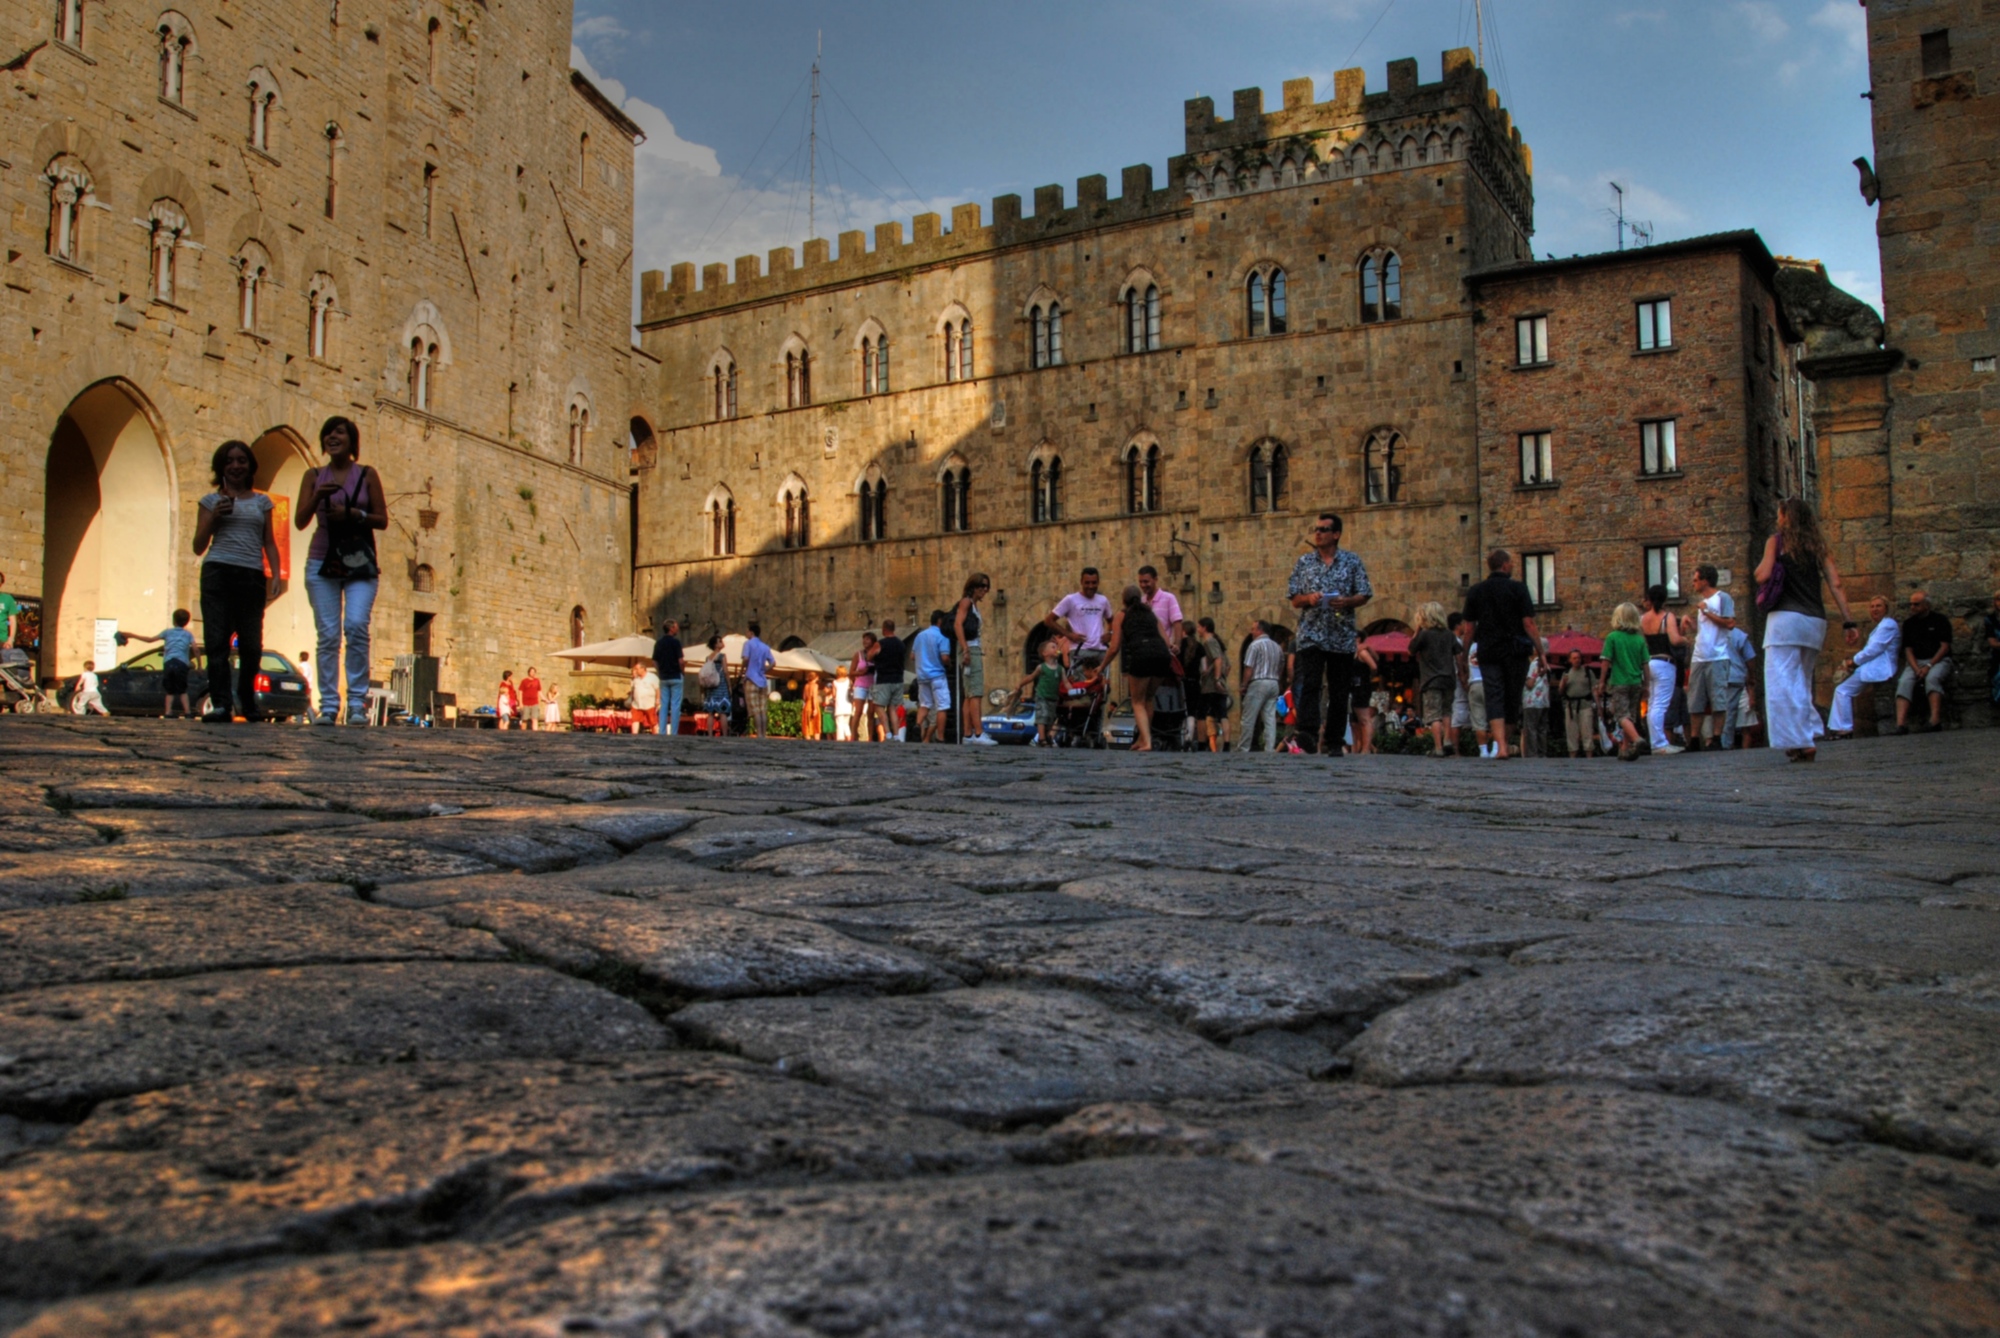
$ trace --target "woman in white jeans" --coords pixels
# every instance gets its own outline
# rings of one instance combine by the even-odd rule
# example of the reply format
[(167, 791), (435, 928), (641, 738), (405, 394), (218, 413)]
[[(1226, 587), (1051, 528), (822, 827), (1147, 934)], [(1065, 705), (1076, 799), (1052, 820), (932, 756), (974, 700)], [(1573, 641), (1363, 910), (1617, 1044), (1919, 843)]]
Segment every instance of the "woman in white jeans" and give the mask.
[(1683, 750), (1672, 743), (1665, 727), (1679, 673), (1671, 651), (1684, 642), (1679, 619), (1667, 611), (1668, 591), (1664, 584), (1654, 584), (1646, 593), (1646, 609), (1641, 618), (1641, 630), (1649, 650), (1647, 718), (1652, 752), (1656, 757), (1679, 753)]
[(1778, 588), (1765, 623), (1765, 718), (1772, 748), (1784, 748), (1790, 761), (1811, 763), (1816, 757), (1816, 738), (1825, 731), (1813, 698), (1813, 679), (1817, 657), (1826, 639), (1827, 623), (1821, 592), (1822, 579), (1832, 592), (1842, 615), (1846, 645), (1855, 646), (1860, 639), (1841, 582), (1809, 504), (1799, 498), (1780, 502), (1777, 532), (1768, 539), (1756, 573), (1760, 606), (1766, 603), (1764, 584), (1779, 576)]
[(293, 521), (299, 530), (318, 520), (305, 565), (305, 583), (316, 626), (320, 725), (335, 725), (341, 702), (342, 641), (346, 650), (347, 724), (364, 726), (368, 720), (370, 617), (379, 582), (373, 532), (387, 528), (386, 492), (375, 469), (358, 463), (359, 429), (350, 419), (335, 415), (324, 422), (319, 435), (329, 463), (305, 475)]

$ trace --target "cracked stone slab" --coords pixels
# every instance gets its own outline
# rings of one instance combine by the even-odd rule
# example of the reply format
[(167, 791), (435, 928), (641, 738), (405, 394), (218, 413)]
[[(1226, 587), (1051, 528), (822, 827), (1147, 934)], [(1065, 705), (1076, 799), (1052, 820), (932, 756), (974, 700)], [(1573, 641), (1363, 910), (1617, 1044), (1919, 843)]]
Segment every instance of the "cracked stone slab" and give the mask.
[(658, 847), (653, 845), (613, 863), (582, 866), (545, 874), (488, 871), (476, 875), (416, 880), (378, 887), (370, 896), (377, 903), (412, 909), (429, 909), (459, 901), (498, 897), (533, 897), (545, 892), (587, 891), (648, 900), (672, 900), (694, 895), (706, 895), (739, 885), (744, 880), (699, 865), (654, 855)]
[(0, 856), (0, 910), (59, 906), (104, 899), (163, 896), (250, 884), (254, 879), (232, 867), (220, 863), (164, 858), (134, 858), (129, 851), (116, 851), (99, 843), (90, 854), (54, 853)]
[(1328, 904), (1320, 898), (1306, 897), (1281, 908), (1257, 912), (1250, 921), (1259, 925), (1320, 926), (1350, 935), (1435, 951), (1477, 956), (1502, 956), (1577, 932), (1577, 922), (1523, 914), (1511, 914), (1463, 904), (1402, 897), (1360, 904)]
[[(822, 923), (862, 937), (914, 942), (913, 934), (947, 942), (958, 934), (991, 928), (1079, 924), (1133, 916), (1139, 913), (1050, 892), (977, 893), (950, 888), (934, 890), (922, 899), (879, 902), (874, 904), (792, 902), (752, 895), (737, 904)], [(777, 884), (781, 889), (790, 886), (789, 880)]]
[(56, 803), (74, 808), (164, 808), (313, 809), (326, 807), (326, 801), (281, 784), (266, 781), (188, 774), (176, 776), (128, 777), (77, 780), (54, 787), (50, 792)]
[(484, 818), (450, 816), (371, 826), (353, 832), (357, 845), (375, 837), (479, 859), (485, 866), (513, 869), (531, 873), (561, 870), (581, 864), (607, 863), (617, 858), (620, 852), (608, 839), (561, 824), (559, 809), (543, 820), (501, 821)]
[(1062, 884), (1061, 890), (1066, 895), (1153, 914), (1198, 919), (1242, 920), (1264, 913), (1282, 913), (1299, 907), (1310, 891), (1305, 884), (1288, 885), (1269, 879), (1185, 869), (1135, 869), (1112, 866), (1091, 871)]
[(1794, 861), (1783, 864), (1759, 864), (1738, 869), (1720, 868), (1654, 873), (1646, 880), (1652, 884), (1714, 896), (1807, 901), (1878, 901), (1920, 903), (1943, 890), (1937, 883), (1897, 876), (1886, 870), (1829, 863)]
[(276, 887), (186, 894), (172, 899), (148, 898), (0, 914), (0, 993), (97, 981), (153, 979), (250, 968), (400, 960), (488, 961), (504, 959), (507, 953), (490, 936), (440, 925), (434, 918), (397, 913), (357, 901), (351, 888), (330, 884), (291, 884)]
[(1383, 1085), (1597, 1081), (1740, 1101), (1867, 1126), (1883, 1141), (1990, 1160), (2000, 1159), (2000, 1072), (1991, 1061), (2000, 1051), (2000, 1017), (1971, 1010), (1798, 985), (1745, 974), (1690, 967), (1586, 965), (1541, 968), (1479, 979), (1387, 1012), (1347, 1049), (1359, 1080)]
[(0, 1295), (46, 1298), (185, 1275), (200, 1268), (264, 1256), (403, 1246), (620, 1197), (764, 1182), (878, 1180), (1006, 1166), (1030, 1142), (978, 1135), (948, 1121), (912, 1115), (725, 1056), (682, 1052), (588, 1062), (510, 1060), (287, 1069), (241, 1074), (106, 1103), (55, 1143), (38, 1147), (0, 1172)]
[(822, 925), (705, 904), (677, 905), (583, 892), (516, 898), (485, 898), (451, 903), (440, 912), (450, 923), (489, 930), (508, 946), (577, 974), (628, 971), (639, 981), (678, 999), (810, 994), (836, 988), (906, 993), (958, 983), (915, 954), (859, 942)]
[(1032, 980), (1088, 991), (1113, 993), (1150, 1003), (1201, 1035), (1220, 1041), (1262, 1029), (1301, 1027), (1316, 1022), (1368, 1015), (1463, 978), (1469, 967), (1461, 960), (1310, 928), (1285, 928), (1214, 922), (1193, 936), (1185, 923), (1146, 916), (1055, 927), (1023, 927), (922, 929), (895, 934), (894, 942), (969, 965), (997, 979)]
[(545, 969), (514, 965), (413, 962), (234, 971), (180, 979), (54, 987), (0, 997), (0, 1111), (35, 1118), (70, 1118), (100, 1101), (245, 1069), (307, 1063), (366, 1064), (434, 1059), (549, 1057), (659, 1049), (669, 1044), (665, 1031), (635, 1003)]
[(751, 855), (803, 843), (849, 839), (852, 833), (783, 816), (761, 815), (742, 815), (722, 817), (706, 817), (664, 843), (688, 859), (725, 864)]
[(1074, 872), (1071, 862), (1051, 855), (1029, 858), (969, 855), (927, 848), (915, 848), (872, 836), (842, 832), (843, 839), (770, 849), (730, 866), (740, 873), (764, 873), (787, 878), (821, 878), (840, 875), (873, 875), (946, 884), (989, 893), (1055, 890)]
[(255, 809), (80, 809), (77, 824), (100, 835), (99, 840), (150, 842), (223, 840), (286, 834), (300, 831), (321, 832), (360, 825), (369, 821), (360, 815), (311, 810)]
[(136, 1294), (88, 1298), (54, 1307), (17, 1332), (23, 1338), (89, 1333), (109, 1338), (346, 1331), (474, 1335), (566, 1332), (935, 1335), (945, 1338), (1013, 1338), (1026, 1332), (1148, 1338), (1158, 1335), (1335, 1334), (1348, 1338), (1400, 1338), (1414, 1334), (1586, 1334), (1599, 1338), (1662, 1338), (1722, 1334), (1761, 1338), (1793, 1333), (1632, 1265), (1530, 1239), (1499, 1224), (1394, 1196), (1342, 1189), (1277, 1167), (1127, 1160), (917, 1183), (715, 1194), (673, 1204), (608, 1208), (486, 1242), (341, 1258)]
[(1177, 1097), (1241, 1095), (1298, 1080), (1282, 1068), (1222, 1051), (1180, 1029), (1067, 992), (986, 988), (900, 998), (759, 999), (695, 1005), (673, 1016), (674, 1028), (695, 1041), (887, 1100), (915, 1111), (995, 1126), (1060, 1117), (1083, 1105), (1106, 1100), (1165, 1100)]
[[(1513, 1225), (1525, 1235), (1630, 1262), (1722, 1301), (1821, 1334), (1959, 1335), (2000, 1312), (2000, 1260), (1984, 1242), (2000, 1192), (2000, 1173), (1989, 1167), (1939, 1161), (1863, 1142), (1852, 1131), (1715, 1102), (1589, 1087), (1379, 1089), (1344, 1083), (1231, 1103), (1193, 1102), (1170, 1107), (1118, 1104), (1086, 1108), (1047, 1131), (1049, 1142), (1078, 1156), (1223, 1157), (1327, 1179), (1346, 1188), (1394, 1194)], [(1440, 1155), (1439, 1129), (1451, 1130), (1452, 1155)]]

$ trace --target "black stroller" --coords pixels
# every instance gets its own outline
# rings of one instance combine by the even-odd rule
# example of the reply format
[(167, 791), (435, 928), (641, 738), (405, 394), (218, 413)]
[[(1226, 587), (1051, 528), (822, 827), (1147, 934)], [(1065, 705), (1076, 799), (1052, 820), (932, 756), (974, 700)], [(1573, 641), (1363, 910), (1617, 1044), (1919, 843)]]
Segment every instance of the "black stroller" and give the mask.
[(1152, 746), (1157, 751), (1179, 751), (1183, 749), (1185, 729), (1189, 717), (1184, 678), (1176, 677), (1163, 681), (1154, 691), (1154, 709), (1151, 724)]

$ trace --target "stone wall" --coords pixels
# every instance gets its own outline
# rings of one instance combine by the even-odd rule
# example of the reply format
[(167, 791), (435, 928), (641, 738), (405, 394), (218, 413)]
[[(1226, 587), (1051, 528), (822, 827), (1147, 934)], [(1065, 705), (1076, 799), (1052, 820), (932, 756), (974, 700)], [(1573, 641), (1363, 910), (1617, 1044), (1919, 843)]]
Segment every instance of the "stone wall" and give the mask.
[[(167, 85), (158, 7), (91, 0), (80, 35), (61, 31), (58, 2), (9, 6), (0, 36), (9, 56), (0, 170), (7, 252), (0, 315), (0, 454), (9, 504), (0, 514), (0, 567), (13, 594), (45, 597), (52, 617), (43, 671), (72, 673), (85, 657), (92, 617), (152, 633), (177, 605), (197, 609), (198, 564), (187, 545), (213, 447), (230, 436), (258, 442), (263, 485), (288, 494), (318, 456), (317, 425), (331, 413), (352, 416), (392, 495), (374, 629), (374, 676), (411, 649), (417, 615), (428, 614), (446, 689), (482, 696), (496, 676), (568, 643), (572, 610), (581, 606), (589, 635), (628, 631), (628, 427), (646, 399), (628, 337), (633, 124), (568, 68), (569, 5), (418, 4), (389, 11), (305, 0), (255, 5), (179, 4), (179, 95)], [(293, 656), (313, 643), (301, 591), (306, 534), (295, 535), (290, 587), (269, 613), (267, 645)], [(172, 292), (157, 295), (152, 260), (164, 220), (175, 226)], [(425, 408), (413, 405), (410, 340), (435, 348)], [(72, 179), (78, 245), (59, 257), (62, 184)], [(244, 322), (242, 258), (263, 269), (254, 321)], [(313, 346), (314, 304), (329, 309), (324, 349)], [(252, 99), (266, 99), (267, 132), (258, 144)], [(590, 414), (572, 460), (571, 411)]]
[[(1117, 586), (1141, 563), (1181, 555), (1183, 572), (1167, 578), (1193, 616), (1212, 613), (1226, 630), (1283, 610), (1285, 578), (1315, 511), (1338, 509), (1375, 576), (1379, 597), (1364, 617), (1406, 620), (1415, 601), (1450, 597), (1475, 569), (1477, 497), (1471, 366), (1475, 348), (1464, 275), (1495, 256), (1525, 257), (1531, 204), (1525, 147), (1464, 53), (1447, 53), (1442, 83), (1418, 86), (1413, 62), (1392, 66), (1390, 92), (1367, 95), (1358, 71), (1342, 72), (1331, 100), (1315, 103), (1309, 80), (1287, 83), (1284, 109), (1265, 114), (1257, 89), (1237, 94), (1234, 119), (1217, 123), (1206, 99), (1189, 103), (1186, 148), (1161, 191), (1146, 168), (1128, 169), (1116, 200), (1100, 176), (1081, 180), (1074, 207), (1046, 186), (1025, 218), (1015, 196), (954, 210), (950, 233), (933, 214), (919, 217), (906, 244), (899, 224), (842, 236), (837, 254), (810, 240), (796, 268), (789, 248), (723, 265), (642, 276), (642, 345), (659, 360), (658, 455), (641, 473), (635, 594), (642, 614), (680, 616), (694, 633), (760, 616), (768, 636), (813, 636), (947, 604), (972, 570), (989, 571), (997, 588), (987, 655), (1012, 650), (1089, 562)], [(1359, 266), (1394, 253), (1401, 263), (1401, 314), (1364, 322)], [(1246, 283), (1276, 267), (1287, 275), (1287, 331), (1251, 336)], [(1394, 498), (1370, 502), (1364, 444), (1396, 434), (1401, 478)], [(1127, 351), (1126, 296), (1157, 287), (1161, 311), (1158, 348)], [(1251, 506), (1251, 454), (1284, 447), (1289, 477), (1278, 506)], [(1033, 367), (1033, 311), (1056, 302), (1065, 314), (1061, 365)], [(1130, 504), (1127, 459), (1159, 448), (1156, 510)], [(972, 379), (946, 379), (946, 328), (969, 318), (975, 335)], [(1034, 466), (1061, 459), (1060, 518), (1035, 524)], [(969, 469), (967, 531), (946, 533), (940, 478)], [(863, 340), (888, 337), (891, 391), (862, 393)], [(813, 359), (813, 405), (789, 409), (786, 356), (805, 348)], [(783, 496), (804, 486), (812, 524), (805, 548), (785, 547)], [(863, 539), (857, 491), (887, 483), (886, 539)], [(736, 365), (739, 417), (715, 422), (714, 370)], [(735, 554), (715, 556), (710, 506), (735, 504)]]

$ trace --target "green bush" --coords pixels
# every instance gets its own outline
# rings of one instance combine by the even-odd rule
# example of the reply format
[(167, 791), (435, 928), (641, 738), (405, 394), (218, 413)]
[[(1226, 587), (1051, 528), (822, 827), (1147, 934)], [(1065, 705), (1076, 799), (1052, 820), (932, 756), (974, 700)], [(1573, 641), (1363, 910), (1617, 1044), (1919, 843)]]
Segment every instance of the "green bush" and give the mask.
[(767, 720), (770, 737), (801, 737), (802, 703), (775, 700), (768, 703)]

